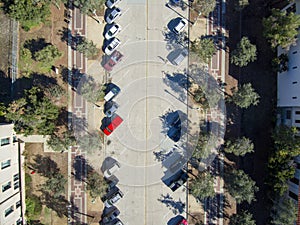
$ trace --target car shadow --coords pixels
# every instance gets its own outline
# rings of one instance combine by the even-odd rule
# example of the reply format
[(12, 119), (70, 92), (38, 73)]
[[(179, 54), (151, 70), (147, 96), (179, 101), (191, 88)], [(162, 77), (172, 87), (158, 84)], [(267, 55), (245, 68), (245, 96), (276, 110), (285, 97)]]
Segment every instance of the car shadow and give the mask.
[(184, 217), (180, 215), (178, 215), (170, 219), (167, 223), (167, 225), (177, 225), (183, 218), (184, 220)]
[(118, 162), (117, 160), (111, 157), (106, 157), (102, 163), (101, 167), (101, 171), (103, 174), (105, 170), (106, 172), (106, 170), (111, 168), (114, 164)]

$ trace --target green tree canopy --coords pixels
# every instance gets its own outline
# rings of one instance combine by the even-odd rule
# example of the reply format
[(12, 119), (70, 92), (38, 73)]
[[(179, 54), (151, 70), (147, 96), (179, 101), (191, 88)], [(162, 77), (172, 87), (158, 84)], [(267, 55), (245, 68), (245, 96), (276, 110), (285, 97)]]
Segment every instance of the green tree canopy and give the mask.
[(94, 41), (90, 41), (85, 38), (81, 38), (83, 39), (76, 45), (76, 50), (83, 54), (88, 58), (90, 58), (97, 55), (99, 53), (99, 49), (97, 49), (96, 45), (92, 42)]
[(213, 185), (214, 185), (213, 178), (209, 173), (201, 173), (196, 179), (192, 180), (191, 184), (190, 185), (190, 193), (196, 198), (203, 200), (206, 198), (215, 196), (214, 188)]
[(29, 90), (25, 90), (25, 97), (24, 97), (12, 102), (7, 108), (5, 116), (6, 120), (15, 122), (15, 129), (17, 133), (23, 132), (25, 135), (34, 134), (48, 135), (53, 133), (55, 128), (56, 121), (58, 117), (59, 113), (59, 108), (52, 104), (52, 103), (48, 98), (44, 97), (43, 93), (38, 87), (34, 87)]
[(90, 13), (91, 15), (94, 10), (99, 10), (103, 8), (105, 3), (105, 0), (74, 0), (73, 3), (74, 6), (80, 9), (81, 13), (89, 15)]
[(191, 51), (195, 53), (203, 62), (208, 63), (211, 58), (216, 51), (216, 49), (213, 40), (210, 38), (200, 38), (202, 39), (197, 39), (191, 42)]
[(56, 60), (62, 56), (62, 53), (53, 45), (48, 45), (42, 49), (34, 54), (35, 59), (38, 61), (49, 64), (53, 64), (55, 60)]
[(283, 125), (277, 126), (273, 134), (273, 137), (275, 145), (276, 151), (280, 151), (281, 153), (279, 154), (284, 155), (291, 157), (289, 158), (294, 157), (300, 154), (300, 140), (298, 136), (295, 135), (298, 133), (296, 127), (290, 127)]
[(262, 22), (264, 27), (264, 35), (269, 41), (272, 47), (275, 48), (279, 46), (283, 48), (289, 49), (291, 45), (296, 43), (298, 33), (298, 29), (300, 25), (300, 16), (291, 12), (287, 13), (286, 11), (282, 11), (278, 9), (273, 9), (271, 15), (267, 18), (263, 18)]
[(103, 140), (99, 133), (100, 132), (95, 131), (94, 132), (90, 132), (90, 133), (83, 136), (77, 139), (78, 143), (78, 144), (82, 150), (89, 152), (87, 153), (92, 153), (101, 150), (103, 145)]
[(294, 225), (294, 224), (297, 219), (297, 215), (298, 211), (295, 203), (290, 199), (286, 197), (285, 197), (275, 200), (274, 204), (271, 210), (271, 224), (276, 225)]
[(91, 197), (94, 198), (99, 197), (101, 198), (107, 193), (108, 185), (104, 179), (103, 180), (103, 176), (100, 176), (96, 171), (92, 171), (88, 173), (87, 180), (87, 189), (89, 192)]
[(294, 177), (295, 172), (295, 168), (296, 167), (292, 166), (294, 157), (300, 154), (300, 139), (296, 135), (298, 130), (294, 127), (290, 127), (283, 125), (276, 127), (275, 131), (273, 132), (274, 146), (275, 147), (269, 158), (268, 164), (269, 172), (269, 179), (268, 183), (273, 190), (280, 195), (282, 195), (286, 192), (288, 188), (287, 183), (288, 179)]
[(206, 133), (202, 132), (199, 134), (199, 138), (196, 146), (193, 152), (192, 157), (197, 160), (199, 161), (202, 159), (206, 159), (211, 153), (213, 149), (214, 148), (216, 147), (217, 137), (212, 133)]
[(247, 211), (243, 211), (237, 214), (232, 215), (230, 218), (230, 220), (229, 225), (256, 225), (254, 218), (253, 220), (253, 215)]
[(201, 12), (201, 15), (206, 16), (208, 16), (210, 12), (212, 12), (214, 9), (216, 5), (216, 0), (204, 0), (206, 1), (200, 0), (196, 0), (194, 3), (194, 8), (200, 12)]
[(236, 202), (239, 204), (244, 201), (246, 201), (250, 204), (254, 199), (255, 201), (255, 192), (257, 192), (259, 187), (255, 186), (255, 181), (254, 181), (245, 173), (241, 170), (235, 170), (235, 169), (227, 173), (226, 173), (224, 178), (225, 178), (226, 187), (231, 196), (235, 198)]
[(51, 148), (52, 150), (60, 152), (68, 150), (69, 146), (71, 146), (75, 144), (75, 138), (72, 132), (68, 131), (66, 131), (61, 135), (63, 136), (58, 136), (55, 134), (51, 135), (47, 143)]
[(232, 153), (237, 156), (243, 156), (247, 153), (255, 152), (254, 151), (254, 146), (251, 140), (245, 137), (241, 137), (243, 138), (239, 138), (233, 141), (230, 140), (226, 141), (224, 151), (227, 153)]
[(15, 19), (19, 21), (22, 25), (22, 26), (25, 30), (29, 30), (32, 26), (35, 26), (42, 22), (44, 22), (46, 19), (50, 14), (50, 10), (49, 3), (47, 2), (38, 2), (31, 0), (2, 0), (3, 4), (3, 8), (4, 10), (10, 17)]
[(255, 45), (251, 44), (249, 39), (247, 37), (243, 37), (237, 45), (237, 49), (233, 50), (231, 57), (231, 63), (232, 63), (237, 66), (242, 67), (249, 65), (247, 64), (256, 60), (257, 50)]
[(236, 11), (240, 11), (244, 9), (248, 4), (249, 6), (249, 1), (247, 0), (236, 0), (235, 3), (235, 7), (234, 7)]
[(229, 98), (229, 101), (231, 101), (235, 104), (241, 108), (247, 108), (252, 105), (256, 105), (259, 103), (259, 99), (260, 97), (255, 91), (250, 82), (246, 84), (244, 84), (237, 89), (235, 89), (233, 90), (233, 94), (230, 100)]
[(83, 97), (83, 98), (87, 100), (88, 102), (95, 103), (99, 101), (103, 101), (104, 99), (106, 86), (96, 83), (94, 79), (93, 78), (89, 76), (82, 85), (79, 89), (80, 93)]
[(59, 173), (54, 176), (48, 179), (45, 183), (41, 185), (41, 189), (48, 192), (49, 194), (55, 198), (59, 197), (60, 195), (64, 194), (65, 190), (65, 185), (67, 181), (62, 174)]

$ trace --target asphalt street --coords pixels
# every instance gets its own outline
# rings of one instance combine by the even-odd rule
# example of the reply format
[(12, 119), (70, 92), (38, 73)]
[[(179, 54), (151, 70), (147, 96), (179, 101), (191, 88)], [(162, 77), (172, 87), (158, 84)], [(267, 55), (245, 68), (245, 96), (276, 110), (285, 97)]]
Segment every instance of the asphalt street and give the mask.
[[(187, 134), (181, 136), (180, 140), (176, 143), (167, 136), (168, 130), (165, 126), (164, 116), (173, 111), (180, 110), (182, 114), (182, 126), (187, 127), (188, 108), (187, 101), (187, 92), (184, 86), (184, 80), (177, 78), (184, 76), (183, 72), (187, 65), (187, 58), (178, 66), (174, 66), (167, 59), (168, 54), (182, 46), (175, 44), (170, 47), (165, 40), (165, 32), (169, 32), (167, 26), (172, 19), (177, 18), (178, 14), (166, 6), (166, 2), (158, 0), (138, 1), (127, 0), (122, 2), (118, 5), (124, 13), (116, 22), (124, 28), (118, 36), (122, 43), (119, 49), (125, 56), (123, 61), (116, 67), (111, 75), (113, 82), (121, 88), (121, 92), (115, 100), (120, 106), (117, 113), (124, 119), (123, 124), (115, 130), (113, 134), (106, 139), (112, 142), (106, 146), (106, 156), (115, 158), (121, 165), (121, 169), (115, 174), (119, 180), (118, 186), (125, 195), (117, 205), (121, 213), (119, 218), (126, 224), (150, 225), (155, 224), (167, 224), (169, 220), (177, 215), (182, 214), (185, 218), (186, 206), (186, 190), (183, 186), (174, 192), (161, 181), (170, 177), (183, 166), (187, 159), (185, 151), (182, 147), (187, 139)], [(168, 160), (163, 160), (157, 157), (158, 152), (169, 155)], [(188, 10), (179, 12), (182, 16), (188, 17)], [(192, 110), (195, 115), (199, 112)]]

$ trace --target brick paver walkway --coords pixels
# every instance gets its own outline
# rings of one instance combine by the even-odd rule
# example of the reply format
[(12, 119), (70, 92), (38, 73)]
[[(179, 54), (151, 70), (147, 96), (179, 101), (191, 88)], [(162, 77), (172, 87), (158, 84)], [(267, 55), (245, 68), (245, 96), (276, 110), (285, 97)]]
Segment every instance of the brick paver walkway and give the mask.
[[(85, 187), (86, 169), (86, 165), (85, 160), (86, 156), (86, 152), (81, 151), (81, 149), (75, 146), (70, 149), (69, 154), (69, 200), (71, 204), (70, 213), (69, 224), (87, 224), (87, 208)], [(87, 121), (87, 101), (75, 91), (77, 86), (80, 81), (76, 74), (71, 73), (75, 71), (81, 74), (86, 74), (87, 60), (84, 55), (70, 48), (69, 49), (69, 57), (71, 58), (69, 61), (69, 70), (72, 71), (69, 76), (70, 85), (72, 86), (71, 97), (71, 101), (72, 107), (69, 107), (71, 120), (73, 130), (77, 135), (87, 132), (81, 128), (86, 127), (85, 121)], [(71, 13), (71, 21), (69, 28), (73, 37), (77, 35), (84, 37), (86, 36), (86, 16), (81, 14), (77, 8), (74, 8)]]

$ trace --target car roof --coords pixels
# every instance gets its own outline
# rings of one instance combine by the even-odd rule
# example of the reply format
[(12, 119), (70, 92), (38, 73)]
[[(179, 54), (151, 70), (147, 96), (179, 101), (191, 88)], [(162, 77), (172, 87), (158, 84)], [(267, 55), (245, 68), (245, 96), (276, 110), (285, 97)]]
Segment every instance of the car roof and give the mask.
[(112, 117), (111, 123), (107, 126), (108, 129), (112, 131), (120, 125), (123, 121), (123, 119), (119, 116), (116, 114), (115, 113)]

